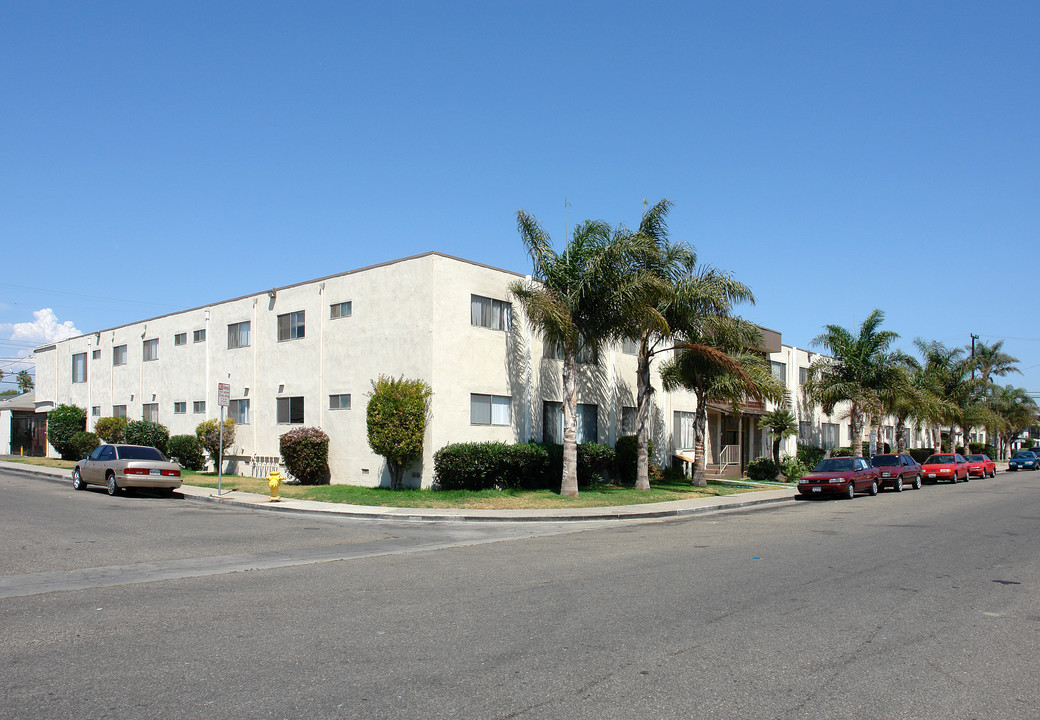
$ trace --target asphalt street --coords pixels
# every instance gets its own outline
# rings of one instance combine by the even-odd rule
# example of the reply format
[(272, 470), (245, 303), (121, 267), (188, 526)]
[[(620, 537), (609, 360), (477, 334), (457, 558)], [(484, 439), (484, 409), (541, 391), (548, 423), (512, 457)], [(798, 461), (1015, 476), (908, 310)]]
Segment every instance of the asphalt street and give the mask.
[(1040, 625), (1038, 537), (1040, 474), (1004, 474), (994, 479), (842, 501), (800, 502), (758, 511), (668, 520), (584, 524), (426, 523), (319, 518), (196, 504), (145, 495), (111, 498), (100, 492), (75, 493), (67, 485), (0, 473), (0, 518), (8, 548), (0, 565), (0, 624), (2, 628), (2, 718), (1028, 718), (1040, 715), (1036, 648)]

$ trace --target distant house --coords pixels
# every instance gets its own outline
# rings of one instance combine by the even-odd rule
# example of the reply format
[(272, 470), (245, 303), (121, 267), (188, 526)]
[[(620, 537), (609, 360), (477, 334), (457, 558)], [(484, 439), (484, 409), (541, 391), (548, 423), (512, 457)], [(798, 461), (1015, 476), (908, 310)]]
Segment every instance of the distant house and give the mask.
[(43, 456), (47, 454), (46, 428), (46, 415), (36, 413), (34, 391), (0, 400), (0, 453), (8, 453), (14, 455)]

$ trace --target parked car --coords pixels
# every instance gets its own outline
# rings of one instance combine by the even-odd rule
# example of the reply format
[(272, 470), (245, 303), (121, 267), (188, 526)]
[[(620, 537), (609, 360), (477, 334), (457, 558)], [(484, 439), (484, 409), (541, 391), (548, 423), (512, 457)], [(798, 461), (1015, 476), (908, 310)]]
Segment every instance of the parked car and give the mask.
[(170, 461), (155, 447), (119, 444), (104, 444), (99, 446), (87, 457), (77, 463), (72, 473), (73, 487), (78, 490), (84, 490), (89, 484), (105, 485), (109, 495), (116, 495), (120, 490), (130, 487), (154, 488), (168, 494), (181, 485), (181, 465)]
[(967, 456), (969, 467), (969, 476), (977, 476), (981, 478), (988, 477), (995, 477), (996, 471), (996, 463), (985, 454), (974, 454)]
[(968, 464), (965, 458), (958, 453), (944, 453), (929, 456), (922, 465), (922, 471), (925, 477), (934, 482), (945, 481), (955, 483), (963, 479), (966, 483), (969, 479)]
[(922, 485), (922, 465), (907, 453), (877, 454), (871, 458), (871, 465), (879, 470), (878, 480), (880, 488), (890, 487), (899, 493), (907, 485), (915, 489), (920, 489)]
[(858, 492), (866, 492), (875, 497), (878, 492), (878, 470), (874, 468), (862, 457), (834, 457), (821, 460), (812, 472), (799, 479), (798, 490), (803, 497), (818, 497), (826, 495), (838, 495), (850, 499)]
[(1034, 452), (1030, 451), (1017, 451), (1009, 462), (1009, 471), (1015, 471), (1022, 469), (1037, 470), (1040, 465), (1040, 460)]

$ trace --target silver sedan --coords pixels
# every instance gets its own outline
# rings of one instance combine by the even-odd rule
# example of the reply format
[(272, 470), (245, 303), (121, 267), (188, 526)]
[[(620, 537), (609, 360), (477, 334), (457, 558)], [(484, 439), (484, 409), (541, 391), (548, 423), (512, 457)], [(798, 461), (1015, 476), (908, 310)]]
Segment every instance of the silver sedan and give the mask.
[(181, 485), (181, 466), (177, 463), (169, 461), (157, 448), (145, 446), (116, 444), (103, 444), (98, 447), (86, 458), (78, 462), (73, 471), (73, 487), (81, 491), (91, 484), (104, 485), (110, 495), (115, 495), (122, 489), (129, 487), (154, 488), (168, 494)]

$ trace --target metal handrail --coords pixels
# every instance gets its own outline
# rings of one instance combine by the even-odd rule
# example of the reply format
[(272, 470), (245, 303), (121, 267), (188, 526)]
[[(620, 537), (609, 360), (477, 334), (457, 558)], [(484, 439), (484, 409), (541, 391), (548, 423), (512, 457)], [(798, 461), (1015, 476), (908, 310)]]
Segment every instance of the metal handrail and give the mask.
[(722, 448), (720, 455), (720, 460), (721, 470), (725, 470), (728, 465), (733, 464), (737, 464), (739, 461), (739, 446), (735, 445), (727, 445)]

